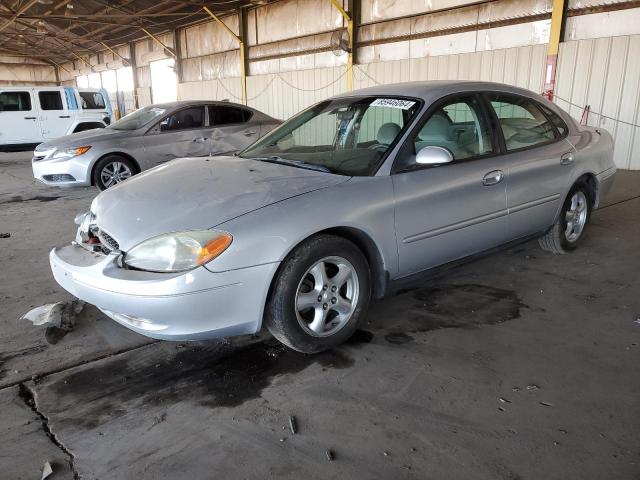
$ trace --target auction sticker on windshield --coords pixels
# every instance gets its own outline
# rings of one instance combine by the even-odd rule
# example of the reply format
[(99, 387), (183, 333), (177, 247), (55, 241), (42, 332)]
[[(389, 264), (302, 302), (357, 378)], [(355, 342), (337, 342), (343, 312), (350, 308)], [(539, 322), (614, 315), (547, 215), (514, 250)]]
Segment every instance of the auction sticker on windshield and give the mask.
[(405, 110), (410, 108), (415, 105), (416, 102), (408, 100), (387, 98), (378, 98), (371, 103), (370, 106), (386, 107), (397, 108)]

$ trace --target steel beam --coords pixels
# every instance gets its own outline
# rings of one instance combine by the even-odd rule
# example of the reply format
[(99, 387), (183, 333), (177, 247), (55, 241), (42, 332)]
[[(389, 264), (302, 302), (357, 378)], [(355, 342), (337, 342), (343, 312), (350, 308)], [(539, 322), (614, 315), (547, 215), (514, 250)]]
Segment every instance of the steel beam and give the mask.
[(243, 104), (247, 105), (247, 89), (246, 85), (247, 67), (247, 55), (245, 42), (243, 40), (244, 31), (243, 24), (243, 19), (244, 13), (242, 9), (238, 11), (241, 36), (237, 35), (213, 12), (206, 6), (202, 6), (203, 10), (220, 25), (233, 37), (236, 39), (239, 45), (240, 55), (241, 84), (242, 90), (242, 100)]
[(557, 66), (557, 61), (562, 32), (563, 33), (566, 16), (566, 7), (565, 0), (553, 0), (551, 20), (551, 24), (547, 55), (546, 60), (544, 88), (543, 95), (550, 100), (553, 100), (555, 85)]
[(347, 23), (348, 43), (348, 48), (349, 48), (347, 60), (347, 90), (349, 91), (353, 90), (353, 58), (355, 42), (354, 41), (354, 22), (352, 12), (347, 12), (337, 0), (331, 0), (331, 2), (341, 14)]

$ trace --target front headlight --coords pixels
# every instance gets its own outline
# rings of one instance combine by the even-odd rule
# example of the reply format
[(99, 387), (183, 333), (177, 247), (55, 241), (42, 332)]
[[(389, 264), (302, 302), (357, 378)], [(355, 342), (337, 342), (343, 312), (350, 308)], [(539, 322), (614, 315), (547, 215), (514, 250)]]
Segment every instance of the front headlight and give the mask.
[(123, 261), (127, 266), (137, 269), (154, 272), (178, 272), (192, 269), (205, 264), (217, 257), (228, 248), (232, 241), (232, 237), (229, 233), (212, 230), (200, 231), (179, 232), (161, 235), (144, 241), (131, 249), (124, 255)]
[(51, 159), (69, 159), (78, 156), (82, 155), (88, 151), (92, 146), (82, 146), (80, 147), (72, 148), (60, 150), (56, 150), (53, 154)]

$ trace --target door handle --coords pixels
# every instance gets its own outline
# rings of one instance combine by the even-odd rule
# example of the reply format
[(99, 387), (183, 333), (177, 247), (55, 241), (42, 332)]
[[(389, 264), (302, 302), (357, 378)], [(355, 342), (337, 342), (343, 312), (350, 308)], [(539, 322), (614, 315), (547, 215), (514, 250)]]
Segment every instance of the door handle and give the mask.
[(204, 143), (207, 139), (204, 137), (198, 137), (193, 140), (194, 143)]
[(63, 115), (59, 116), (59, 118), (70, 118), (70, 116), (68, 115)]
[(255, 130), (245, 130), (244, 132), (245, 136), (250, 136), (255, 134), (258, 132)]
[(35, 120), (36, 120), (36, 117), (24, 117), (24, 119)]
[(504, 176), (504, 172), (500, 170), (496, 170), (487, 173), (483, 178), (482, 182), (484, 186), (488, 186), (495, 185), (499, 183), (503, 180)]
[(570, 152), (562, 155), (560, 159), (560, 164), (566, 166), (566, 165), (570, 165), (574, 163), (574, 156), (572, 152)]

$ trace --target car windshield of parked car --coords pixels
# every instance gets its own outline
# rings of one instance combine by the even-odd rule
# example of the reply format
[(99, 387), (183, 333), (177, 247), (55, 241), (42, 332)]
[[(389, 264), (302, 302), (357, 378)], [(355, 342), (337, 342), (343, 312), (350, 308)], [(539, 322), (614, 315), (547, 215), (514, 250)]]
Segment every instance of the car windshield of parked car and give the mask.
[(374, 174), (385, 154), (394, 143), (403, 129), (413, 118), (419, 109), (420, 103), (417, 99), (366, 96), (368, 97), (353, 97), (324, 101), (298, 114), (262, 139), (240, 153), (239, 157), (294, 164), (303, 168), (311, 166), (334, 173), (352, 176), (368, 176)]
[(125, 116), (121, 119), (113, 123), (109, 128), (117, 130), (135, 130), (143, 127), (165, 113), (166, 109), (158, 107), (144, 107)]

